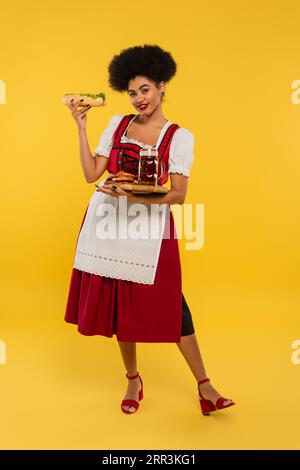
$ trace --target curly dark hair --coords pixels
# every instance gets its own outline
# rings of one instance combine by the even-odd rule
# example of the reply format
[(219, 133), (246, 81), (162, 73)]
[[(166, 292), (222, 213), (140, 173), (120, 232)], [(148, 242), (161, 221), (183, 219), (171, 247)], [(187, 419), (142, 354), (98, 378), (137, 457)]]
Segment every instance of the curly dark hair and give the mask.
[(109, 86), (113, 89), (120, 92), (127, 91), (129, 80), (139, 75), (144, 76), (155, 82), (157, 87), (159, 82), (163, 81), (168, 82), (175, 74), (177, 69), (177, 65), (172, 56), (169, 52), (165, 51), (157, 45), (144, 44), (143, 46), (135, 46), (122, 50), (119, 55), (115, 55), (108, 66), (109, 76)]

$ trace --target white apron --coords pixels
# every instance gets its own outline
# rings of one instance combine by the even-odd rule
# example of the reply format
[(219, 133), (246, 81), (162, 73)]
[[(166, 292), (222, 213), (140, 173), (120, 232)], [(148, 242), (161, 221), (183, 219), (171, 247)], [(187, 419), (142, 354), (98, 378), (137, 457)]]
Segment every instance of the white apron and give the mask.
[[(147, 284), (154, 284), (158, 260), (163, 236), (168, 237), (169, 233), (164, 234), (166, 218), (170, 216), (170, 208), (168, 204), (140, 204), (134, 207), (136, 203), (128, 202), (125, 196), (121, 199), (95, 190), (91, 198), (83, 224), (77, 241), (74, 265), (77, 269), (93, 274)], [(129, 212), (135, 208), (142, 211), (135, 214)], [(127, 203), (127, 212), (125, 204), (125, 198)], [(104, 181), (97, 185), (102, 186)]]

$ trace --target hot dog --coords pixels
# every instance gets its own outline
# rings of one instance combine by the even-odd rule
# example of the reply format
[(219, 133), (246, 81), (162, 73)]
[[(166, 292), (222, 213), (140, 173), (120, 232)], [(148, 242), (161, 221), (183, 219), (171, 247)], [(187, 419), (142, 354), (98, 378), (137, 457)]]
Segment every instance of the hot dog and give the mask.
[[(63, 95), (62, 100), (62, 101), (65, 105), (69, 104), (72, 99), (76, 102), (79, 101), (76, 106), (80, 106), (82, 107), (88, 105), (96, 107), (100, 106), (104, 106), (106, 103), (105, 98), (105, 94), (103, 93), (96, 94), (84, 93), (78, 93), (76, 94), (67, 94)], [(81, 98), (82, 99), (84, 100), (80, 102)]]

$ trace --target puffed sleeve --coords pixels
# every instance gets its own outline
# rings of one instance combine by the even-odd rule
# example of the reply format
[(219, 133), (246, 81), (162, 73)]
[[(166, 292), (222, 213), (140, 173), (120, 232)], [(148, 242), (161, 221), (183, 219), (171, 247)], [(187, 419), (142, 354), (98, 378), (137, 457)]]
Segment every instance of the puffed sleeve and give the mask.
[(192, 132), (185, 128), (179, 127), (175, 132), (172, 139), (170, 147), (169, 156), (169, 168), (168, 173), (178, 173), (188, 177), (190, 176), (190, 169), (193, 163), (194, 159), (194, 136)]
[(112, 138), (113, 134), (119, 123), (124, 115), (122, 114), (118, 114), (113, 116), (107, 126), (102, 133), (100, 137), (98, 145), (94, 152), (94, 154), (105, 156), (107, 158), (109, 158), (111, 148), (113, 143)]

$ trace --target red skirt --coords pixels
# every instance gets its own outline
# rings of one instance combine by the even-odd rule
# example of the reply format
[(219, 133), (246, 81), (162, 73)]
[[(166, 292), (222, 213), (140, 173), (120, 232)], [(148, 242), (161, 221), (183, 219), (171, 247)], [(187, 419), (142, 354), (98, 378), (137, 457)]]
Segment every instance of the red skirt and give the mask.
[[(84, 335), (102, 335), (110, 338), (115, 334), (118, 341), (139, 342), (180, 342), (182, 321), (182, 288), (180, 256), (173, 215), (170, 210), (170, 219), (166, 215), (165, 233), (170, 226), (170, 234), (162, 239), (154, 284), (146, 284), (92, 274), (73, 268), (70, 282), (64, 321), (78, 325), (78, 332)], [(87, 211), (86, 211), (81, 226), (82, 227)]]

